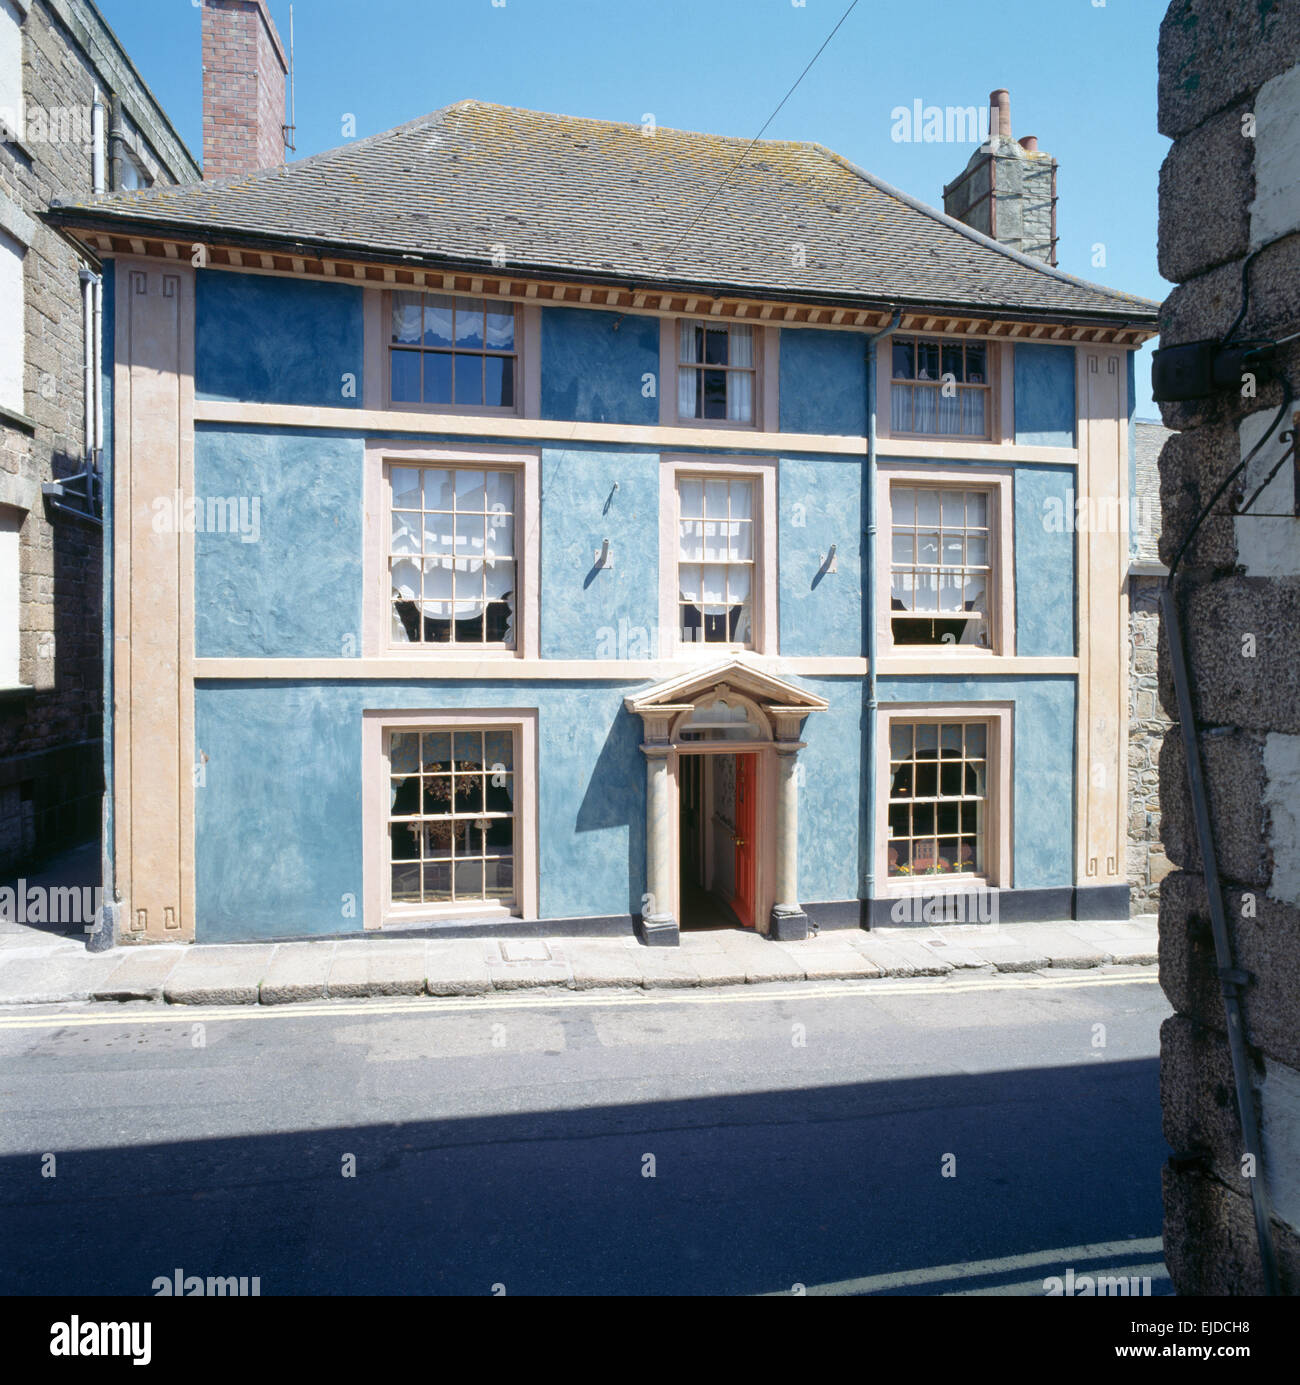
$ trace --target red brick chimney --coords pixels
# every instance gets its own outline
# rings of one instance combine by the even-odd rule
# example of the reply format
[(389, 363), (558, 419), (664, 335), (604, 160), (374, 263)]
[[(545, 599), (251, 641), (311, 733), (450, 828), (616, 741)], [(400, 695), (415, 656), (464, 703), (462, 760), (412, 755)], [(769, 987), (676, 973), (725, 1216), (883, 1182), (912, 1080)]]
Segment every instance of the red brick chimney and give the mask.
[(205, 180), (243, 176), (284, 163), (285, 86), (288, 63), (265, 0), (203, 0), (202, 21), (203, 110), (203, 169)]

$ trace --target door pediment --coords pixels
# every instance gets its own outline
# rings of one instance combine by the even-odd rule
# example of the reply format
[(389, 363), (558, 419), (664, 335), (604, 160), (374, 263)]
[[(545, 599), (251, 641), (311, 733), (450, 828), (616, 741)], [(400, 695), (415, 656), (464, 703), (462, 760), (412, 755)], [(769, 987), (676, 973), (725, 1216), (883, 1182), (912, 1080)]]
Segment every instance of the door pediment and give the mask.
[(702, 705), (735, 694), (756, 704), (772, 719), (778, 741), (797, 741), (799, 723), (811, 712), (827, 709), (829, 704), (821, 697), (740, 660), (733, 659), (668, 679), (625, 698), (624, 704), (628, 711), (642, 716), (648, 742), (665, 742), (673, 719)]

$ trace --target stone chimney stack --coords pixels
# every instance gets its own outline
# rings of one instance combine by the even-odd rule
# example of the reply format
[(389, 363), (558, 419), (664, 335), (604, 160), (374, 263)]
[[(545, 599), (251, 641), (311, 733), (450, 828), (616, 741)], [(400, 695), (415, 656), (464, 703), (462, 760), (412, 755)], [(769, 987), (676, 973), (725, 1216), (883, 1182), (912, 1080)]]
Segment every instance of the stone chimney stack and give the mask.
[(203, 171), (206, 180), (246, 176), (259, 170), (283, 164), (285, 149), (285, 89), (288, 61), (265, 0), (202, 0), (203, 142)]
[(999, 88), (989, 95), (989, 140), (973, 153), (963, 173), (943, 190), (944, 210), (948, 215), (1022, 253), (1056, 265), (1056, 221), (1056, 160), (1038, 149), (1037, 136), (1027, 135), (1017, 143), (1012, 135), (1009, 91)]

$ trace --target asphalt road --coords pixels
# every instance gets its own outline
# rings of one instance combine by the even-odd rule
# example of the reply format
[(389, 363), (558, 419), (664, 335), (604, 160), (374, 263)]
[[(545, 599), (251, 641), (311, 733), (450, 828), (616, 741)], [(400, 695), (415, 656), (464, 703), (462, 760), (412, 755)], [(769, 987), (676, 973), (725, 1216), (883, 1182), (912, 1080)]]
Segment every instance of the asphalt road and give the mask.
[(1153, 1294), (1170, 1291), (1161, 1260), (1158, 1027), (1169, 1008), (1153, 978), (1099, 977), (1001, 978), (994, 984), (913, 981), (737, 988), (712, 992), (341, 1003), (220, 1012), (154, 1006), (82, 1007), (1, 1015), (0, 1292), (149, 1294), (159, 1276), (258, 1276), (261, 1294), (748, 1294), (781, 1292), (1042, 1293), (1046, 1276), (1093, 1273), (1151, 1276)]

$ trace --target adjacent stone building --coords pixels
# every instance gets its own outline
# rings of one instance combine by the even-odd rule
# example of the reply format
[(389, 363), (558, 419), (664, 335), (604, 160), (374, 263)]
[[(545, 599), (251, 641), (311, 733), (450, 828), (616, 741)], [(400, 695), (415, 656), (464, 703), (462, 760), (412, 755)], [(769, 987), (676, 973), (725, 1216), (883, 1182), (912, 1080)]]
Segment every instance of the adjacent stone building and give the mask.
[(1134, 425), (1133, 462), (1130, 508), (1129, 621), (1129, 788), (1128, 859), (1132, 914), (1136, 915), (1157, 913), (1160, 884), (1172, 867), (1162, 845), (1159, 787), (1159, 754), (1170, 721), (1159, 700), (1157, 665), (1160, 596), (1168, 569), (1159, 561), (1159, 454), (1171, 432), (1155, 421), (1136, 420)]
[(112, 32), (90, 0), (0, 0), (0, 425), (0, 876), (26, 869), (54, 851), (99, 833), (102, 796), (102, 493), (100, 465), (104, 423), (101, 336), (106, 305), (97, 262), (39, 219), (51, 199), (194, 181), (200, 170)]
[[(1178, 599), (1233, 970), (1241, 974), (1242, 1028), (1263, 1153), (1254, 1173), (1268, 1196), (1281, 1292), (1300, 1293), (1300, 692), (1300, 529), (1292, 430), (1300, 379), (1300, 341), (1277, 349), (1274, 375), (1250, 371), (1190, 402), (1163, 405), (1164, 421), (1176, 431), (1162, 452), (1163, 560), (1172, 567), (1199, 513), (1210, 509), (1177, 568)], [(1276, 343), (1300, 331), (1300, 5), (1290, 0), (1176, 0), (1163, 21), (1159, 52), (1159, 129), (1174, 140), (1160, 178), (1160, 270), (1177, 285), (1161, 311), (1162, 347), (1229, 338)], [(1160, 766), (1163, 839), (1174, 869), (1160, 888), (1161, 981), (1176, 1011), (1162, 1030), (1162, 1088), (1166, 1137), (1175, 1153), (1164, 1173), (1166, 1261), (1179, 1294), (1251, 1294), (1264, 1288), (1252, 1203), (1251, 1169), (1244, 1154), (1205, 879), (1194, 828), (1181, 730), (1166, 735)], [(1165, 709), (1177, 714), (1167, 630), (1162, 631), (1161, 694)], [(1263, 438), (1265, 444), (1211, 508), (1214, 494)]]

